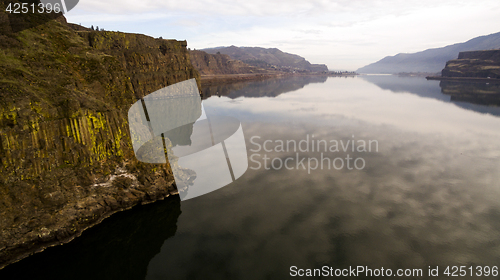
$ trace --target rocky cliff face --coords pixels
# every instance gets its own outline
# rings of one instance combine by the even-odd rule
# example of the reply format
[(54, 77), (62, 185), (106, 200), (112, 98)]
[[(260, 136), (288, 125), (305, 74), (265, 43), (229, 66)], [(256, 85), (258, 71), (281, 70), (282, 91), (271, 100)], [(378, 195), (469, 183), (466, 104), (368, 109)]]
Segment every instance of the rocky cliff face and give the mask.
[(500, 79), (500, 50), (486, 50), (484, 51), (476, 51), (460, 52), (458, 58), (447, 62), (445, 67), (442, 71), (442, 77), (460, 77), (491, 78)]
[(233, 59), (240, 60), (247, 64), (266, 69), (278, 70), (285, 72), (297, 71), (318, 72), (328, 72), (327, 66), (323, 64), (312, 64), (304, 58), (300, 56), (284, 52), (276, 48), (243, 47), (229, 46), (231, 47), (224, 47), (204, 49), (202, 50), (208, 53), (213, 54), (220, 53), (229, 55)]
[(162, 87), (166, 86), (195, 77), (199, 79), (199, 75), (191, 63), (186, 41), (182, 41), (159, 39), (155, 39), (145, 35), (139, 34), (130, 34), (118, 32), (108, 32), (93, 31), (89, 32), (77, 32), (93, 49), (112, 56), (120, 62), (130, 80), (136, 98), (140, 98)]
[(249, 65), (238, 60), (234, 60), (230, 58), (230, 56), (223, 54), (209, 54), (203, 51), (195, 50), (190, 51), (190, 56), (191, 62), (194, 68), (198, 70), (200, 74), (205, 75), (235, 74), (265, 73), (269, 71), (253, 66)]
[(163, 87), (191, 78), (199, 78), (199, 74), (191, 65), (185, 41), (155, 39), (148, 36), (115, 32), (75, 31), (66, 24), (63, 17), (32, 28), (16, 32), (15, 24), (5, 13), (5, 7), (0, 2), (0, 222), (0, 267), (50, 245), (63, 243), (79, 235), (81, 231), (114, 212), (128, 208), (136, 204), (154, 201), (175, 192), (170, 165), (146, 164), (137, 161), (132, 150), (127, 120), (127, 109), (139, 98)]

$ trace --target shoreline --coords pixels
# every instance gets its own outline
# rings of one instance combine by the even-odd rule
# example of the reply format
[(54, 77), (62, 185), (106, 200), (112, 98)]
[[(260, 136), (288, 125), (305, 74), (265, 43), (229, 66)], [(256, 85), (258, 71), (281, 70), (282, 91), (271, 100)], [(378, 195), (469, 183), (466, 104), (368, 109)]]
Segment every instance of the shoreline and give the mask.
[(309, 73), (296, 73), (278, 72), (273, 73), (257, 73), (235, 74), (215, 74), (209, 75), (205, 74), (201, 75), (201, 84), (204, 86), (208, 86), (220, 84), (231, 83), (245, 81), (256, 81), (276, 78), (280, 78), (296, 76), (314, 76), (337, 77), (351, 77), (358, 76), (355, 74), (347, 74), (343, 75), (341, 74), (313, 72)]
[[(146, 189), (140, 184), (123, 191), (116, 193), (114, 197), (89, 197), (79, 202), (83, 204), (81, 210), (71, 216), (61, 225), (49, 229), (45, 228), (46, 231), (34, 235), (32, 239), (20, 240), (18, 243), (0, 248), (0, 271), (10, 265), (16, 263), (37, 253), (43, 252), (47, 248), (66, 244), (81, 236), (84, 231), (99, 224), (107, 218), (116, 213), (129, 210), (140, 205), (144, 205), (156, 202), (178, 194), (178, 192), (173, 179), (165, 178), (157, 173), (157, 181)], [(136, 175), (126, 172), (110, 176), (108, 180), (100, 185), (111, 185), (116, 178), (125, 176), (133, 178), (134, 183), (139, 183)], [(68, 205), (71, 207), (75, 205)]]
[(452, 81), (461, 82), (486, 83), (500, 83), (500, 79), (487, 78), (467, 77), (452, 77), (432, 76), (426, 76), (426, 79), (429, 80)]
[(287, 73), (249, 73), (245, 74), (221, 74), (205, 75), (201, 75), (201, 82), (203, 86), (207, 86), (219, 84), (230, 83), (244, 81), (253, 81), (284, 77), (294, 75)]

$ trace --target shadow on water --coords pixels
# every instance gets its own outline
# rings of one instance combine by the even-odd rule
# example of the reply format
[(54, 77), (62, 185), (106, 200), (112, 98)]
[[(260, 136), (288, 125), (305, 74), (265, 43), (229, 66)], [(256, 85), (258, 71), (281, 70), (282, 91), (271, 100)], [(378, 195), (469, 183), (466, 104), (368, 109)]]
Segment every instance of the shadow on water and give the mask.
[(150, 205), (138, 206), (131, 210), (118, 213), (105, 220), (100, 224), (84, 232), (81, 237), (63, 246), (56, 246), (11, 265), (0, 271), (0, 279), (135, 279), (144, 279), (148, 264), (153, 257), (158, 254), (165, 240), (175, 235), (177, 228), (177, 220), (181, 213), (179, 196), (174, 196)]
[(452, 103), (457, 106), (467, 110), (471, 110), (476, 112), (500, 116), (500, 86), (497, 84), (465, 83), (461, 82), (429, 81), (422, 77), (401, 77), (390, 75), (367, 75), (369, 76), (358, 76), (366, 81), (372, 83), (385, 90), (389, 90), (396, 93), (411, 93), (426, 98), (431, 98), (446, 102)]
[(328, 76), (294, 76), (281, 79), (270, 79), (261, 81), (241, 82), (228, 84), (216, 85), (205, 87), (202, 90), (203, 100), (212, 96), (225, 96), (232, 99), (240, 97), (275, 97), (281, 94), (294, 91), (303, 88), (307, 85), (313, 83), (323, 83), (327, 81)]

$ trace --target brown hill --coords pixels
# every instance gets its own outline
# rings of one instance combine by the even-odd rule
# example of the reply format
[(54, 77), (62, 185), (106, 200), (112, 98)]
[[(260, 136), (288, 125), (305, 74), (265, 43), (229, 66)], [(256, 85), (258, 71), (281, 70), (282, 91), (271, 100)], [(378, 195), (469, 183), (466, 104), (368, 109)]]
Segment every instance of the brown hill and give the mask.
[(485, 50), (483, 51), (476, 51), (460, 52), (458, 58), (447, 62), (445, 67), (442, 71), (442, 77), (459, 77), (482, 78), (500, 79), (500, 50)]
[(212, 55), (218, 53), (229, 55), (233, 59), (240, 60), (247, 64), (266, 69), (278, 70), (284, 72), (302, 71), (313, 72), (327, 72), (328, 70), (327, 66), (323, 64), (312, 64), (304, 58), (297, 55), (284, 52), (276, 48), (245, 47), (229, 46), (231, 47), (223, 47), (204, 49), (202, 50)]
[(193, 66), (202, 75), (210, 75), (233, 74), (265, 73), (269, 71), (253, 66), (249, 65), (241, 61), (233, 59), (228, 55), (218, 53), (212, 54), (203, 51), (197, 50), (191, 50), (190, 53), (190, 59)]

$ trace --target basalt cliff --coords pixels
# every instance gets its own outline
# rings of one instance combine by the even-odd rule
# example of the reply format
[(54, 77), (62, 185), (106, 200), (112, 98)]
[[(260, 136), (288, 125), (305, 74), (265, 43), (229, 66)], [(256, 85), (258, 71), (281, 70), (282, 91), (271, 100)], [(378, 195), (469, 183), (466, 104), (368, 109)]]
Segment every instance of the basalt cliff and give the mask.
[[(136, 205), (161, 199), (176, 192), (171, 169), (179, 167), (166, 164), (146, 164), (135, 160), (127, 120), (127, 112), (131, 105), (143, 96), (166, 86), (192, 78), (199, 80), (199, 75), (191, 63), (185, 41), (157, 39), (143, 35), (103, 31), (92, 31), (66, 23), (62, 15), (48, 19), (39, 17), (34, 19), (15, 17), (6, 13), (4, 4), (0, 1), (0, 268), (48, 246), (66, 242), (77, 236), (85, 229), (113, 213)], [(25, 24), (31, 28), (16, 28)], [(31, 24), (38, 19), (40, 24)]]
[(300, 73), (319, 72), (323, 72), (325, 73), (329, 71), (327, 66), (323, 64), (312, 64), (304, 58), (298, 55), (287, 53), (276, 48), (242, 47), (230, 46), (228, 47), (221, 47), (204, 49), (202, 50), (210, 54), (223, 54), (227, 55), (233, 59), (241, 61), (249, 65), (269, 70), (284, 72)]
[(445, 68), (442, 71), (442, 77), (457, 77), (480, 78), (500, 79), (500, 49), (498, 50), (470, 51), (464, 52), (460, 52), (457, 59), (449, 60), (446, 64)]
[(196, 68), (201, 75), (213, 75), (236, 74), (264, 74), (269, 73), (269, 71), (261, 68), (249, 65), (239, 60), (231, 59), (232, 58), (228, 55), (218, 53), (214, 54), (210, 54), (206, 52), (198, 50), (193, 50), (189, 52), (192, 65)]

